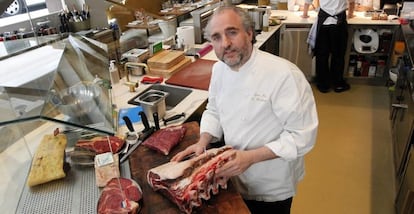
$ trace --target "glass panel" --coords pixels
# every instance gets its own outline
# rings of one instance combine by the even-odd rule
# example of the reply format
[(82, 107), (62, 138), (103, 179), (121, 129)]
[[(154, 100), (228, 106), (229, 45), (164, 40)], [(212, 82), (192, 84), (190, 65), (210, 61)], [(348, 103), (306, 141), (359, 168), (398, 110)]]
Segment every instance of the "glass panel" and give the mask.
[(69, 34), (65, 39), (57, 41), (0, 61), (0, 66), (5, 71), (0, 71), (2, 78), (0, 82), (0, 110), (5, 113), (0, 115), (0, 126), (8, 124), (36, 119), (41, 119), (83, 128), (108, 134), (114, 134), (112, 111), (112, 103), (110, 93), (109, 63), (105, 44), (74, 34)]
[[(42, 44), (50, 39), (47, 35), (53, 35), (52, 37), (60, 37), (56, 34), (60, 31), (56, 25), (58, 22), (58, 14), (61, 9), (61, 1), (52, 1), (46, 2), (46, 0), (0, 0), (0, 58), (34, 46)], [(21, 40), (24, 39), (24, 41), (14, 42), (17, 40)]]

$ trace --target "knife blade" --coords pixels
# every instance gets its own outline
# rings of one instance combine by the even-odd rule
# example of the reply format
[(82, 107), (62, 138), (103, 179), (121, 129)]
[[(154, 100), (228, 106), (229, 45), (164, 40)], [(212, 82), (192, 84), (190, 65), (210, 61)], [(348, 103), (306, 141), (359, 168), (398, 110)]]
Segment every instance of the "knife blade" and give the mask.
[(128, 149), (128, 151), (125, 155), (124, 154), (120, 160), (120, 163), (123, 163), (141, 143), (145, 141), (155, 130), (153, 127), (147, 130), (142, 132), (139, 136), (138, 140), (137, 141), (132, 147)]

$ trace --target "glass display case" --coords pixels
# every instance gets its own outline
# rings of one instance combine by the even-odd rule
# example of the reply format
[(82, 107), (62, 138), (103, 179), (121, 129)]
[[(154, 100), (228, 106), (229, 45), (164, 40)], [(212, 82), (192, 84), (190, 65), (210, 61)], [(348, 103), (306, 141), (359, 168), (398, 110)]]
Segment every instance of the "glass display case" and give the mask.
[[(3, 213), (96, 213), (96, 204), (100, 189), (95, 185), (94, 167), (76, 166), (69, 161), (68, 153), (80, 137), (89, 139), (96, 136), (105, 136), (114, 135), (116, 131), (112, 110), (111, 86), (109, 72), (109, 64), (106, 45), (76, 34), (68, 34), (38, 46), (29, 48), (22, 52), (2, 58), (0, 62), (1, 71), (0, 90), (0, 170), (1, 177), (0, 182), (0, 205)], [(27, 186), (27, 178), (32, 164), (32, 160), (40, 143), (45, 135), (52, 135), (57, 132), (65, 134), (67, 138), (67, 143), (64, 159), (66, 176), (62, 179), (57, 180), (31, 187)], [(15, 42), (25, 42), (19, 40)]]

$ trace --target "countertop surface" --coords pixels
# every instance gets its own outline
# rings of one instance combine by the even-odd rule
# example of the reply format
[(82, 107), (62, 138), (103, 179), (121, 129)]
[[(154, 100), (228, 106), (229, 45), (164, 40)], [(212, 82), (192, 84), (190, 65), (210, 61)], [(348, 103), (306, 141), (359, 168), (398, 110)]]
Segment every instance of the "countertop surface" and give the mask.
[[(272, 12), (271, 16), (286, 16), (286, 20), (282, 20), (282, 24), (312, 24), (314, 23), (317, 16), (317, 12), (315, 11), (309, 11), (308, 13), (309, 17), (307, 18), (303, 18), (302, 16), (303, 12), (302, 11), (298, 11), (276, 10), (272, 10)], [(348, 24), (353, 25), (399, 25), (399, 21), (397, 20), (371, 20), (371, 17), (364, 16), (365, 12), (354, 12), (354, 17), (348, 19)]]

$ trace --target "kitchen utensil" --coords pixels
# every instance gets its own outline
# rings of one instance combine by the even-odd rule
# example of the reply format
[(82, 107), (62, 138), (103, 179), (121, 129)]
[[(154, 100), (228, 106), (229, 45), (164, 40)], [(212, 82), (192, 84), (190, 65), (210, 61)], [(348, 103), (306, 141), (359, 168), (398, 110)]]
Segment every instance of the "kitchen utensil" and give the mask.
[(134, 128), (131, 121), (128, 116), (124, 116), (122, 117), (127, 127), (130, 132), (135, 132)]
[(255, 26), (254, 24), (255, 31), (260, 32), (262, 31), (263, 23), (263, 16), (266, 10), (266, 7), (257, 7), (255, 8), (250, 8), (249, 7), (248, 12), (250, 16), (254, 22)]
[(208, 88), (210, 83), (212, 67), (218, 61), (202, 59), (198, 59), (182, 69), (173, 75), (168, 79), (164, 82), (167, 84), (175, 85), (193, 88), (204, 90), (208, 90)]
[(160, 129), (159, 122), (159, 117), (158, 112), (154, 112), (153, 114), (153, 118), (155, 126), (155, 130), (159, 130)]
[(123, 163), (141, 143), (147, 139), (155, 130), (155, 128), (153, 127), (150, 128), (140, 133), (140, 134), (137, 141), (132, 147), (128, 149), (128, 151), (125, 155), (124, 154), (120, 160), (121, 163)]
[(147, 60), (147, 63), (150, 68), (150, 70), (155, 68), (162, 69), (167, 69), (172, 67), (178, 63), (185, 59), (185, 55), (183, 51), (167, 50), (163, 50)]
[(132, 123), (130, 119), (126, 116), (124, 116), (123, 119), (124, 120), (127, 127), (129, 131), (126, 135), (126, 146), (123, 152), (121, 153), (127, 153), (130, 145), (133, 145), (137, 143), (138, 137), (135, 131)]
[(148, 118), (146, 116), (145, 112), (141, 111), (140, 110), (139, 115), (141, 118), (141, 120), (144, 126), (144, 130), (143, 131), (149, 130), (150, 128), (149, 121), (148, 123)]
[(141, 106), (146, 115), (153, 115), (154, 111), (158, 113), (159, 117), (163, 117), (165, 115), (166, 107), (165, 99), (168, 95), (170, 93), (164, 91), (156, 90), (151, 89), (146, 92), (138, 97), (137, 101)]
[[(129, 148), (127, 152), (121, 157), (120, 161), (121, 163), (125, 161), (136, 148), (147, 138), (155, 131), (155, 129), (154, 127), (150, 127), (147, 117), (143, 111), (141, 111), (140, 110), (139, 115), (144, 126), (144, 129), (139, 133), (136, 142), (131, 146), (133, 147)], [(126, 120), (126, 124), (128, 124), (128, 123)], [(128, 120), (130, 118), (126, 119)]]
[(165, 127), (167, 124), (167, 123), (178, 119), (182, 117), (185, 117), (185, 113), (183, 111), (181, 114), (177, 114), (165, 119), (164, 118), (162, 119), (164, 123)]

